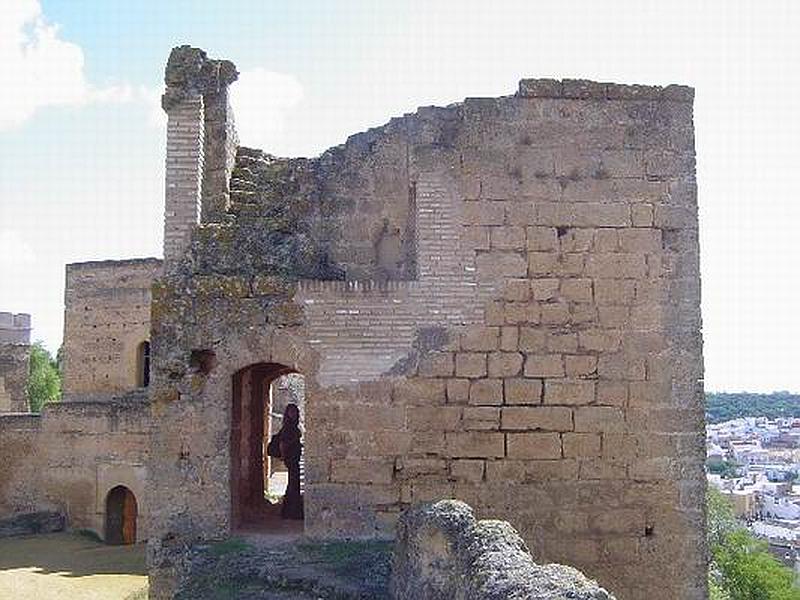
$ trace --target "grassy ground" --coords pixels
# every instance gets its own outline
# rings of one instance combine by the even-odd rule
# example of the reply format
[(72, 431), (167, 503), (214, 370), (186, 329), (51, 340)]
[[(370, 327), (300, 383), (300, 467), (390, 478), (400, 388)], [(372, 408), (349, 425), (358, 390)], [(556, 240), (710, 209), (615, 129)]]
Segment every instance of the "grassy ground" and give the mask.
[(0, 539), (0, 600), (146, 600), (147, 583), (143, 544), (132, 546), (108, 546), (82, 535), (70, 533), (51, 534)]

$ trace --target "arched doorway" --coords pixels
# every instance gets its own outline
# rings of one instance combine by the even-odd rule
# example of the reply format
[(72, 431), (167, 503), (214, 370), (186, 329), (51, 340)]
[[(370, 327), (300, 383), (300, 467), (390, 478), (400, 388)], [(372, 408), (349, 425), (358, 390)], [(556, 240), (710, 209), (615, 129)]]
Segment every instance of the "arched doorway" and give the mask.
[(136, 535), (138, 508), (135, 496), (127, 487), (121, 485), (110, 489), (106, 499), (106, 516), (105, 539), (108, 544), (136, 544)]
[(267, 446), (271, 437), (280, 428), (282, 411), (288, 401), (298, 404), (303, 415), (305, 409), (294, 397), (305, 398), (304, 386), (298, 386), (298, 379), (302, 381), (302, 377), (293, 368), (277, 363), (258, 363), (242, 369), (233, 376), (232, 387), (231, 456), (231, 506), (233, 528), (261, 529), (284, 529), (302, 526), (302, 521), (281, 521), (280, 510), (288, 479), (286, 474), (281, 468), (280, 459), (271, 459), (267, 454)]

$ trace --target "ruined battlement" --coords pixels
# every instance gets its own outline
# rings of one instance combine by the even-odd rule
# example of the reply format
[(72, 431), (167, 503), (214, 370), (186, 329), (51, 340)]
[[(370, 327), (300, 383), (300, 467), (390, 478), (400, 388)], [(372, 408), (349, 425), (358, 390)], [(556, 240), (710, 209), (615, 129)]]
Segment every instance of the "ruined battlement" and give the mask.
[(74, 263), (67, 263), (66, 268), (67, 272), (87, 270), (93, 270), (106, 268), (111, 269), (118, 269), (128, 267), (142, 267), (146, 268), (159, 267), (163, 264), (163, 260), (155, 257), (143, 257), (145, 258), (115, 259), (76, 262)]
[(688, 86), (672, 84), (666, 86), (610, 83), (579, 79), (565, 79), (561, 80), (542, 78), (526, 78), (520, 80), (517, 96), (527, 98), (589, 99), (598, 100), (634, 100), (667, 101), (692, 103), (694, 98), (694, 89)]
[(31, 315), (24, 313), (15, 314), (10, 312), (0, 312), (0, 344), (15, 344), (30, 345), (31, 320)]

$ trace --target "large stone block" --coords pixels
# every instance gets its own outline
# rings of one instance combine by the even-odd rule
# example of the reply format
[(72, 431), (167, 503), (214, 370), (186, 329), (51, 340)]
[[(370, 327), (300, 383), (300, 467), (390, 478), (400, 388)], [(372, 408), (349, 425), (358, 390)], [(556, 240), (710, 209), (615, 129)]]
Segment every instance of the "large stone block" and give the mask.
[(572, 419), (572, 411), (565, 407), (534, 407), (520, 406), (502, 408), (501, 426), (503, 430), (516, 430), (520, 431), (535, 430), (554, 431), (558, 432), (569, 431), (573, 428)]
[(512, 459), (558, 459), (562, 457), (561, 439), (559, 433), (510, 433), (506, 435), (508, 457)]
[(503, 457), (505, 454), (505, 442), (503, 433), (481, 432), (456, 432), (454, 433), (447, 433), (445, 437), (447, 455), (454, 458), (482, 458)]

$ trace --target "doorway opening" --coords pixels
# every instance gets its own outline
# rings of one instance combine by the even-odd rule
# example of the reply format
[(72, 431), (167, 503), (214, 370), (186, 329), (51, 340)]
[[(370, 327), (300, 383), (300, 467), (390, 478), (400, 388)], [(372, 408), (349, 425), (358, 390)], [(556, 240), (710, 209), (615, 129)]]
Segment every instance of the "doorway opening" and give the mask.
[(121, 485), (110, 489), (106, 499), (106, 512), (105, 539), (107, 543), (116, 545), (136, 543), (136, 539), (138, 508), (135, 496), (127, 487)]
[[(305, 385), (303, 376), (290, 367), (276, 363), (258, 363), (245, 368), (234, 374), (232, 383), (231, 474), (232, 526), (236, 529), (244, 529), (289, 532), (303, 532), (302, 505), (304, 481), (304, 462), (302, 452), (298, 463), (268, 456), (268, 446), (272, 436), (282, 429), (286, 406), (294, 403), (299, 409), (300, 418), (299, 427), (302, 433), (305, 413)], [(300, 489), (298, 499), (297, 488), (298, 484)]]

